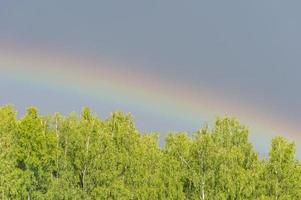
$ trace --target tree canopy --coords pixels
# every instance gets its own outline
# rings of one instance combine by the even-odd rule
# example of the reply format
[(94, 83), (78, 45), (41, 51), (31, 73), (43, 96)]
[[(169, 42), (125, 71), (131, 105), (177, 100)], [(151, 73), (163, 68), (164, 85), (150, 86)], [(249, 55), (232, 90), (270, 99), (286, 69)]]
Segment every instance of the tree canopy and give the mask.
[(279, 136), (272, 141), (268, 158), (260, 158), (250, 142), (248, 129), (232, 117), (217, 118), (213, 127), (204, 126), (191, 135), (185, 132), (171, 133), (166, 137), (166, 142), (164, 146), (158, 146), (158, 134), (152, 133), (140, 133), (135, 126), (132, 116), (121, 112), (112, 113), (107, 119), (101, 119), (88, 108), (84, 108), (80, 115), (73, 113), (67, 116), (57, 113), (51, 116), (44, 116), (39, 114), (36, 108), (30, 107), (22, 118), (17, 118), (15, 109), (11, 106), (2, 106), (0, 110), (0, 199), (25, 199), (29, 200), (50, 199), (57, 200), (70, 199), (103, 199), (120, 200), (156, 199), (243, 200), (297, 200), (301, 199), (301, 162), (295, 158), (295, 144)]

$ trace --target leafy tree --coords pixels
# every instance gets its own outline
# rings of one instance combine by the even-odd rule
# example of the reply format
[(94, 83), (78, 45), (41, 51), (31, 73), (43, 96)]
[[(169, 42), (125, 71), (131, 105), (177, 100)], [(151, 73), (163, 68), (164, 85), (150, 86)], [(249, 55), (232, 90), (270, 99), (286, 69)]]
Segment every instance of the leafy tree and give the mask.
[(15, 130), (17, 125), (16, 114), (12, 106), (3, 106), (5, 107), (0, 107), (0, 198), (3, 199), (9, 197), (14, 190), (14, 185), (10, 178), (10, 176), (13, 172), (14, 170), (14, 166), (11, 149), (13, 144), (12, 139)]
[(263, 175), (263, 186), (265, 189), (263, 197), (269, 197), (272, 199), (289, 199), (293, 200), (301, 199), (301, 186), (300, 182), (301, 178), (300, 164), (295, 158), (295, 145), (280, 137), (278, 137), (273, 139), (270, 152), (270, 159), (265, 163)]
[(43, 199), (51, 181), (53, 174), (56, 150), (56, 138), (53, 132), (48, 125), (48, 121), (39, 116), (36, 108), (29, 108), (24, 118), (19, 122), (15, 133), (13, 137), (13, 153), (15, 168), (12, 181), (17, 185), (15, 197), (13, 198), (32, 199)]
[(248, 133), (247, 129), (239, 124), (235, 119), (229, 118), (217, 119), (214, 128), (211, 130), (206, 126), (195, 133), (194, 138), (190, 139), (186, 134), (181, 133), (177, 135), (168, 135), (166, 149), (172, 155), (182, 164), (184, 176), (183, 179), (184, 190), (187, 198), (192, 199), (254, 199), (256, 180), (256, 167), (258, 163), (257, 155), (248, 141)]

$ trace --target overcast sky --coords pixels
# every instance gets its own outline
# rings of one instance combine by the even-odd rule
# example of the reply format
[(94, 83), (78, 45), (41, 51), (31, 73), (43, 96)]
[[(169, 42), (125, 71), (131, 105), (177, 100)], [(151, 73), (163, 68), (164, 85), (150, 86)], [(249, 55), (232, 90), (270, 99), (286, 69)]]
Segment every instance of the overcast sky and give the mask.
[[(301, 22), (301, 1), (260, 0), (248, 1), (202, 1), (154, 0), (150, 1), (134, 0), (122, 1), (108, 0), (104, 1), (98, 0), (83, 1), (75, 0), (53, 0), (49, 1), (29, 0), (24, 1), (10, 0), (0, 0), (0, 49), (1, 43), (18, 45), (24, 48), (29, 47), (39, 48), (85, 55), (89, 57), (102, 57), (130, 63), (138, 63), (130, 70), (140, 70), (145, 67), (149, 73), (197, 87), (206, 85), (216, 91), (225, 93), (227, 97), (240, 100), (254, 106), (262, 112), (271, 113), (292, 122), (297, 127), (301, 128), (301, 95), (300, 89), (301, 81), (300, 77), (301, 71)], [(17, 83), (3, 76), (0, 82), (1, 95), (0, 104), (12, 101), (22, 109), (30, 103), (40, 105), (42, 110), (68, 112), (77, 107), (87, 104), (99, 110), (107, 112), (115, 107), (108, 105), (103, 108), (97, 104), (95, 99), (83, 97), (75, 100), (71, 94), (60, 94), (60, 92)], [(162, 124), (158, 120), (150, 124), (140, 122), (142, 128), (156, 125), (164, 131), (177, 124), (173, 122)], [(60, 95), (60, 103), (53, 98)], [(24, 96), (24, 90), (28, 91), (31, 95)], [(52, 102), (45, 100), (46, 90), (48, 99)]]

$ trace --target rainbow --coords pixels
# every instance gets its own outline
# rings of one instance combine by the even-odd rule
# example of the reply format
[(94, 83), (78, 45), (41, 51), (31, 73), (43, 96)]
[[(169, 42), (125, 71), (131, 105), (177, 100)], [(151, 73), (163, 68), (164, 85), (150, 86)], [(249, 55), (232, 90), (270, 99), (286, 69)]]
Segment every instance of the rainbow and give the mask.
[(258, 136), (265, 135), (275, 136), (279, 133), (284, 136), (295, 141), (299, 149), (301, 145), (301, 135), (298, 131), (298, 127), (283, 119), (277, 118), (271, 113), (262, 113), (256, 109), (256, 105), (251, 106), (243, 102), (236, 102), (219, 91), (212, 91), (212, 88), (195, 88), (179, 83), (175, 80), (148, 73), (146, 69), (143, 70), (127, 71), (126, 64), (109, 61), (102, 59), (89, 59), (78, 56), (71, 56), (65, 53), (61, 54), (55, 54), (54, 52), (29, 49), (24, 49), (10, 45), (0, 47), (0, 76), (8, 78), (20, 82), (24, 81), (39, 85), (53, 88), (57, 90), (70, 91), (77, 93), (79, 95), (90, 95), (96, 98), (104, 98), (109, 101), (114, 100), (121, 101), (125, 104), (137, 107), (146, 112), (189, 122), (196, 124), (202, 121), (212, 120), (215, 115), (224, 114), (237, 117), (244, 123), (248, 124), (249, 128)]

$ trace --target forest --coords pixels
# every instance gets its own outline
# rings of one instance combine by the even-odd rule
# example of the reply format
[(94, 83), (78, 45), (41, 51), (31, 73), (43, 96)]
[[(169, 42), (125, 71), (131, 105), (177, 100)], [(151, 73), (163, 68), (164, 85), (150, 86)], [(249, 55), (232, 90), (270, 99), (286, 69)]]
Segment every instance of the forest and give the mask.
[(96, 199), (127, 200), (149, 199), (160, 200), (176, 199), (225, 200), (301, 200), (301, 162), (295, 156), (295, 144), (282, 137), (276, 137), (271, 141), (269, 155), (264, 158), (257, 153), (249, 139), (249, 130), (235, 118), (227, 117), (217, 118), (213, 126), (205, 125), (192, 134), (184, 132), (171, 133), (166, 136), (164, 145), (159, 145), (157, 133), (142, 133), (138, 131), (130, 114), (115, 112), (105, 119), (100, 118), (88, 108), (84, 108), (80, 114), (74, 113), (64, 116), (59, 113), (51, 115), (40, 115), (37, 108), (29, 107), (23, 117), (18, 117), (16, 110), (13, 106), (8, 105), (0, 107), (0, 199), (53, 200), (76, 200), (83, 199), (92, 200)]

